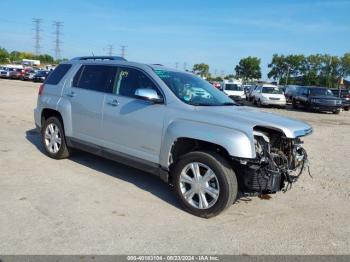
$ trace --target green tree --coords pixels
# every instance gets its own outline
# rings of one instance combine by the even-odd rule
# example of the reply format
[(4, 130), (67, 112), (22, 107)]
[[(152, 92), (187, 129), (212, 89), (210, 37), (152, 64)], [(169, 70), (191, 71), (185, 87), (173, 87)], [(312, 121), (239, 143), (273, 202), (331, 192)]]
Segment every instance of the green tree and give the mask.
[(259, 59), (260, 58), (248, 56), (250, 57), (242, 58), (239, 62), (239, 64), (235, 67), (236, 77), (238, 78), (242, 78), (244, 82), (255, 79), (260, 79), (261, 77), (261, 70), (260, 66), (261, 60)]
[(340, 64), (340, 76), (341, 78), (345, 78), (350, 76), (350, 53), (346, 53), (339, 59), (341, 59)]
[(209, 76), (209, 65), (208, 65), (204, 63), (199, 63), (201, 64), (195, 64), (193, 67), (193, 71), (194, 73), (206, 78)]
[(295, 84), (295, 79), (303, 74), (305, 66), (305, 59), (304, 55), (289, 55), (287, 56), (274, 54), (271, 63), (267, 67), (271, 68), (269, 74), (268, 72), (268, 77), (279, 81), (280, 84)]
[(9, 59), (9, 54), (5, 48), (1, 48), (0, 46), (0, 63), (6, 63), (10, 61), (8, 61)]
[(268, 68), (271, 68), (268, 74), (268, 78), (272, 78), (275, 80), (279, 80), (279, 81), (284, 77), (286, 76), (287, 72), (287, 68), (285, 56), (283, 55), (274, 54), (272, 58), (272, 60), (270, 64), (268, 64)]
[(303, 84), (306, 85), (319, 86), (320, 84), (320, 73), (322, 69), (323, 65), (323, 55), (319, 54), (315, 54), (317, 55), (310, 55), (305, 59), (303, 69)]

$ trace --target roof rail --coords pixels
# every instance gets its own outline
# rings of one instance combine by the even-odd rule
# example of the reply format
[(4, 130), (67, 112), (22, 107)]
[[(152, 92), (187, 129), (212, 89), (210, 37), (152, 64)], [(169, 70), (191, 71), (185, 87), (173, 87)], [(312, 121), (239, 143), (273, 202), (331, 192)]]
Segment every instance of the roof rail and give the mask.
[(124, 61), (128, 61), (125, 58), (117, 56), (84, 56), (80, 57), (76, 57), (70, 60), (78, 61), (81, 60), (79, 61), (86, 60), (111, 60)]

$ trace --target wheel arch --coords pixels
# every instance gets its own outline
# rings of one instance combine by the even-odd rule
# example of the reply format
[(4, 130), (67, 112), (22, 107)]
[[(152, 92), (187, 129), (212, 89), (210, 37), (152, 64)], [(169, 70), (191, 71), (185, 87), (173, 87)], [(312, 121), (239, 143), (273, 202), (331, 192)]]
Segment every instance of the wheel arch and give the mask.
[(205, 148), (214, 149), (228, 157), (230, 156), (246, 158), (255, 158), (255, 151), (253, 134), (249, 135), (241, 131), (229, 128), (219, 126), (215, 126), (207, 123), (203, 123), (184, 120), (172, 122), (166, 129), (160, 156), (160, 164), (164, 167), (169, 168), (173, 161), (174, 153), (186, 153), (191, 147), (204, 149)]

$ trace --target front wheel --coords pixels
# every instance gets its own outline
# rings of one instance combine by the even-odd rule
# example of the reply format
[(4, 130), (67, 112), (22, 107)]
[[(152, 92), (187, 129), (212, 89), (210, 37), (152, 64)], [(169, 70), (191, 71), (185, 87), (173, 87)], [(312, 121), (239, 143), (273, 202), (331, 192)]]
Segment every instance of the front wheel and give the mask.
[(334, 111), (333, 110), (333, 114), (339, 114), (341, 110), (339, 109)]
[(217, 215), (233, 204), (237, 196), (238, 187), (236, 175), (227, 160), (220, 155), (214, 152), (198, 151), (194, 152), (191, 152), (182, 156), (175, 166), (173, 179), (175, 192), (183, 207), (190, 213), (200, 217), (209, 218)]

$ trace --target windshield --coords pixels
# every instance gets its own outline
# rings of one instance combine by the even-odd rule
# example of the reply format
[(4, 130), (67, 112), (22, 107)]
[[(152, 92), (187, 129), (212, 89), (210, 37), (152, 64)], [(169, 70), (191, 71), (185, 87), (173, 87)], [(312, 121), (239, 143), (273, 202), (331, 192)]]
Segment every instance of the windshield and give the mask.
[(237, 104), (229, 98), (225, 94), (214, 87), (209, 83), (194, 75), (187, 73), (178, 72), (162, 70), (155, 70), (155, 72), (163, 81), (176, 96), (182, 101), (188, 104), (198, 106), (216, 106), (233, 105)]
[(310, 95), (313, 96), (334, 96), (332, 92), (328, 89), (324, 88), (312, 88), (308, 89), (310, 90)]
[(282, 89), (278, 87), (263, 87), (262, 89), (262, 93), (271, 94), (283, 94), (283, 89)]
[(37, 74), (37, 76), (46, 76), (47, 74), (47, 72), (45, 71), (38, 71)]
[(236, 84), (225, 84), (225, 90), (236, 91), (243, 91), (243, 87)]

